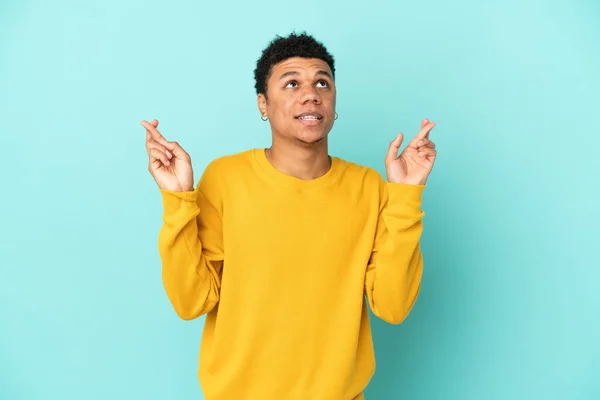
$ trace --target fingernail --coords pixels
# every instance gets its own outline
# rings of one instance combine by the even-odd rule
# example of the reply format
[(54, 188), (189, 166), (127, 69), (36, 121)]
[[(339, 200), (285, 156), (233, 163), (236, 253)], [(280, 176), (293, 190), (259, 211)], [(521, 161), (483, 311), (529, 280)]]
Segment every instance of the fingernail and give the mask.
[(425, 154), (422, 152), (417, 153), (420, 155), (418, 156), (422, 156)]

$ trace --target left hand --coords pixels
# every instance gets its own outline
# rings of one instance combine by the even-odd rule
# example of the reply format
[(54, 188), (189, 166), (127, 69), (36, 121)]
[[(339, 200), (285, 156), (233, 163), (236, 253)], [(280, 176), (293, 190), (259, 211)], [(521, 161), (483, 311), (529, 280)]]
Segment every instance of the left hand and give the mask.
[(436, 156), (435, 144), (429, 138), (429, 133), (436, 124), (425, 118), (422, 122), (421, 129), (398, 157), (398, 152), (403, 140), (403, 135), (401, 132), (391, 143), (385, 161), (387, 178), (389, 182), (394, 183), (412, 184), (425, 185), (428, 177), (433, 167)]

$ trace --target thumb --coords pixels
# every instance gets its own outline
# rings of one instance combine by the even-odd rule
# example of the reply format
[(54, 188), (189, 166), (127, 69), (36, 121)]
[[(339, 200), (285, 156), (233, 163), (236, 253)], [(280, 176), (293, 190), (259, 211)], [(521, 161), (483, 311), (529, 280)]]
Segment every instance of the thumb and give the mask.
[(426, 118), (422, 120), (421, 128), (422, 128), (429, 123), (429, 120)]
[(388, 163), (394, 161), (398, 156), (398, 152), (401, 145), (403, 141), (403, 134), (399, 133), (397, 137), (391, 142), (385, 159), (386, 163)]
[(156, 129), (157, 128), (159, 123), (158, 120), (155, 119), (150, 122), (152, 126), (153, 125)]

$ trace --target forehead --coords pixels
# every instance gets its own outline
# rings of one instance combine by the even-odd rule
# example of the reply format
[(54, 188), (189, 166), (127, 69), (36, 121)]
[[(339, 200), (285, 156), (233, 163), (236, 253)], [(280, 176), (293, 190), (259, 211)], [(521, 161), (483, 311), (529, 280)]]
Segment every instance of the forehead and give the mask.
[(312, 58), (293, 57), (276, 64), (272, 68), (272, 78), (278, 79), (281, 74), (291, 71), (296, 71), (302, 74), (307, 74), (312, 75), (320, 71), (325, 71), (332, 75), (330, 67), (326, 62), (320, 59)]

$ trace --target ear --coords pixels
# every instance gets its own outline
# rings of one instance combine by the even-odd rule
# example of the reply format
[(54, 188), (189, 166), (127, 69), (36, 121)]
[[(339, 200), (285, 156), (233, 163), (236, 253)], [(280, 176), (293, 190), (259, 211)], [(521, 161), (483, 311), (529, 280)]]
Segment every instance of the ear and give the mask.
[(266, 116), (267, 114), (267, 100), (264, 94), (260, 93), (257, 97), (258, 108), (261, 115), (262, 116)]

